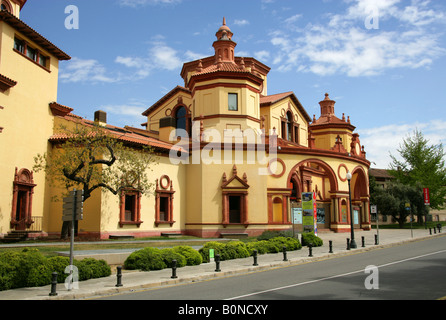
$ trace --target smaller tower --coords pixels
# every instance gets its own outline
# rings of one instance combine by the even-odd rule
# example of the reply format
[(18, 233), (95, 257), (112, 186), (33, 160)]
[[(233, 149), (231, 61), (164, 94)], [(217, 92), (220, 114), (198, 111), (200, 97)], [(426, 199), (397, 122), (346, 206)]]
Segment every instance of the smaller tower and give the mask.
[(217, 64), (219, 61), (224, 62), (235, 62), (234, 57), (234, 50), (237, 45), (232, 39), (233, 34), (229, 27), (226, 24), (226, 20), (227, 19), (223, 18), (223, 25), (219, 29), (216, 34), (217, 40), (213, 44), (215, 51), (215, 57)]

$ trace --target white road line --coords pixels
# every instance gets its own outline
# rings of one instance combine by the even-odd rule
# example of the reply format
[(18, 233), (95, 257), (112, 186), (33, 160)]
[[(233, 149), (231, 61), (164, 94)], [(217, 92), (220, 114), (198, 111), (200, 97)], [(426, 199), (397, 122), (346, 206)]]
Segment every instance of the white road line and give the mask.
[[(364, 269), (359, 270), (342, 274), (336, 275), (315, 280), (284, 286), (256, 292), (244, 295), (242, 295), (226, 299), (224, 300), (234, 300), (243, 298), (257, 295), (265, 293), (277, 291), (281, 290), (305, 285), (319, 282), (332, 279), (346, 276), (358, 273), (364, 273)], [(418, 256), (397, 261), (378, 266), (376, 267), (381, 268), (409, 261), (446, 252), (446, 250), (436, 252)]]

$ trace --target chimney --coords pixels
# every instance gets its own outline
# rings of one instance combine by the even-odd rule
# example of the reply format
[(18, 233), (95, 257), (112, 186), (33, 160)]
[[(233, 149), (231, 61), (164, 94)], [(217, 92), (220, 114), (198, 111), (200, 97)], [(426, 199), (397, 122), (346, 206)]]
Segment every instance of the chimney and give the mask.
[(100, 126), (106, 126), (107, 122), (107, 115), (105, 111), (99, 110), (94, 113), (94, 122)]

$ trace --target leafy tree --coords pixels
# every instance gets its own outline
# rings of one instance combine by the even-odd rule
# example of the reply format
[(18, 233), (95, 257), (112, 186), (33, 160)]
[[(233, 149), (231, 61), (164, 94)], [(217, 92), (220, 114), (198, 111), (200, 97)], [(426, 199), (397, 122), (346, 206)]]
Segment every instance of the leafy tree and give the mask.
[[(113, 132), (98, 125), (77, 124), (71, 128), (62, 125), (56, 134), (61, 143), (48, 154), (39, 154), (34, 158), (35, 164), (33, 168), (36, 172), (44, 171), (50, 184), (57, 187), (65, 187), (66, 191), (75, 188), (84, 190), (84, 202), (91, 197), (92, 192), (97, 189), (107, 190), (116, 195), (122, 190), (131, 189), (146, 193), (153, 189), (154, 183), (150, 181), (147, 172), (151, 169), (151, 165), (157, 160), (151, 148), (142, 146), (126, 146), (120, 138), (126, 133), (117, 131)], [(66, 234), (67, 224), (63, 223), (62, 234)]]
[[(372, 203), (376, 204), (380, 213), (391, 217), (398, 222), (400, 228), (402, 228), (408, 217), (412, 214), (415, 216), (423, 216), (428, 213), (428, 209), (424, 204), (424, 200), (422, 192), (422, 188), (420, 184), (413, 186), (402, 183), (398, 181), (390, 181), (387, 186), (386, 189), (374, 188), (372, 192)], [(410, 211), (406, 209), (406, 203), (410, 203)]]
[(398, 150), (402, 160), (398, 160), (395, 156), (391, 155), (392, 161), (390, 168), (389, 173), (395, 177), (402, 183), (414, 186), (418, 184), (425, 188), (429, 188), (430, 196), (430, 207), (433, 209), (440, 209), (445, 205), (446, 189), (446, 181), (445, 152), (441, 143), (437, 145), (431, 145), (419, 130), (415, 130), (412, 136), (408, 136), (403, 142)]

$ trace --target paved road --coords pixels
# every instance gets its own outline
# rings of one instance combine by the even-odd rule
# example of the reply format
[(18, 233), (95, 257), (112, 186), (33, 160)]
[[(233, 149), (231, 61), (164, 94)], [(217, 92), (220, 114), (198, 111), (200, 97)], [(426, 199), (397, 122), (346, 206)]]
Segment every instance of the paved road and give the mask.
[[(435, 300), (446, 296), (446, 237), (439, 237), (410, 243), (398, 246), (340, 257), (289, 267), (278, 268), (268, 271), (257, 272), (246, 275), (229, 277), (222, 279), (199, 282), (108, 297), (104, 300), (120, 299), (139, 300), (266, 300), (308, 299), (317, 300), (375, 299), (386, 300), (398, 299)], [(371, 273), (365, 273), (365, 268), (369, 266), (377, 266)], [(366, 289), (366, 283), (376, 289)]]

